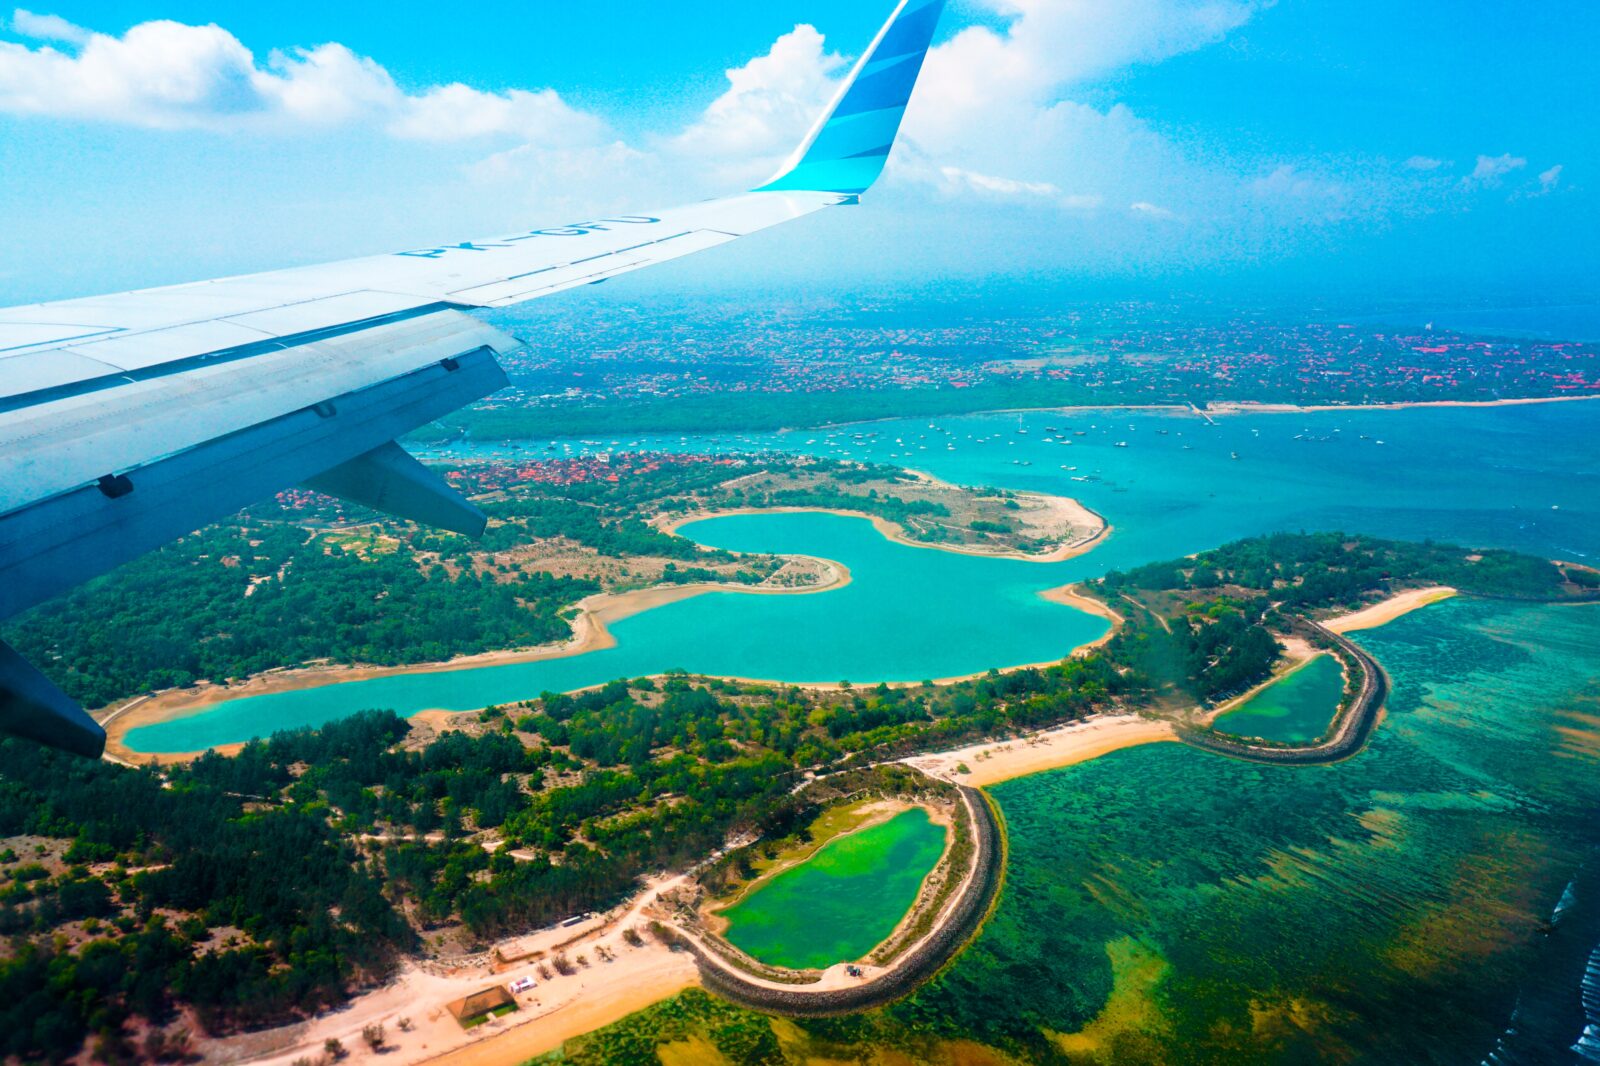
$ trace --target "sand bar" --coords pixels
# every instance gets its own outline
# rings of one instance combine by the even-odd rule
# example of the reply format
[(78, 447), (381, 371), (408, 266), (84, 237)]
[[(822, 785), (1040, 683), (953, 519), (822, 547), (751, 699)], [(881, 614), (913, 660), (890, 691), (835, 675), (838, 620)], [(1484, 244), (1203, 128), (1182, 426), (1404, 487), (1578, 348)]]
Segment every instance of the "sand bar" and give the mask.
[(1170, 723), (1132, 715), (1093, 718), (1024, 737), (972, 745), (955, 751), (906, 758), (901, 761), (938, 778), (981, 788), (1030, 775), (1086, 762), (1123, 749), (1154, 743), (1177, 742), (1177, 735)]
[(1436, 586), (1402, 593), (1356, 612), (1322, 622), (1323, 627), (1335, 633), (1344, 634), (1378, 628), (1422, 608), (1454, 597), (1459, 594), (1455, 588)]

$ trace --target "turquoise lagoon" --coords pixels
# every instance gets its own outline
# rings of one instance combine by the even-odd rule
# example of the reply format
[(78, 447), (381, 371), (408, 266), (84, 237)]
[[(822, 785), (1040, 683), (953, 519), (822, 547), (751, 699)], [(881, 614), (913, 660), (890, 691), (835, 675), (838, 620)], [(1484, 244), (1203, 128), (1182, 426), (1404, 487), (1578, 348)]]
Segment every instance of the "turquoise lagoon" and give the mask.
[(1285, 743), (1305, 743), (1317, 740), (1326, 732), (1341, 702), (1345, 689), (1345, 676), (1340, 660), (1324, 653), (1266, 687), (1233, 710), (1220, 716), (1214, 724), (1218, 730), (1235, 735)]
[[(1600, 402), (1524, 406), (1232, 415), (1209, 421), (1193, 414), (1112, 409), (893, 421), (821, 431), (694, 437), (633, 436), (600, 442), (597, 447), (693, 452), (794, 452), (905, 465), (954, 482), (1074, 496), (1110, 519), (1116, 532), (1092, 553), (1058, 565), (984, 559), (893, 544), (861, 520), (822, 515), (741, 516), (696, 523), (684, 531), (704, 543), (736, 549), (804, 553), (838, 560), (852, 569), (852, 585), (824, 595), (788, 597), (711, 594), (656, 609), (613, 625), (618, 647), (563, 660), (389, 678), (232, 701), (185, 718), (129, 731), (127, 745), (145, 752), (195, 751), (289, 728), (321, 724), (366, 708), (391, 708), (406, 715), (432, 708), (468, 710), (665, 670), (799, 682), (921, 681), (1050, 660), (1103, 633), (1101, 621), (1039, 599), (1039, 591), (1263, 532), (1334, 529), (1511, 548), (1580, 561), (1600, 558)], [(590, 447), (570, 440), (509, 445), (466, 444), (425, 454), (435, 458), (568, 454)]]
[(429, 709), (468, 710), (678, 669), (700, 674), (809, 683), (910, 682), (979, 673), (991, 668), (1056, 660), (1105, 634), (1106, 621), (1044, 600), (1039, 593), (1064, 581), (1054, 566), (907, 547), (888, 540), (863, 519), (816, 513), (734, 516), (697, 522), (683, 531), (701, 542), (735, 550), (812, 554), (841, 562), (853, 572), (850, 585), (821, 594), (764, 596), (714, 592), (663, 606), (610, 625), (618, 646), (578, 656), (532, 663), (388, 677), (235, 700), (191, 716), (131, 730), (125, 743), (143, 752), (192, 752), (288, 728), (319, 725), (365, 709), (384, 708), (408, 715)]

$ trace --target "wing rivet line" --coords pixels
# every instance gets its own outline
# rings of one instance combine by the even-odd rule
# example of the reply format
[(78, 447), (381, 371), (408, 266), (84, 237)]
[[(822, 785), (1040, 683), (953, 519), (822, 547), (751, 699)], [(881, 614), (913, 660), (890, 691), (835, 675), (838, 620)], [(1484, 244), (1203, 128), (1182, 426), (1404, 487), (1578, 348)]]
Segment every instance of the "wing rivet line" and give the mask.
[(127, 496), (133, 492), (134, 486), (130, 478), (125, 475), (117, 475), (109, 474), (101, 477), (98, 481), (98, 487), (105, 496), (111, 499), (118, 499)]

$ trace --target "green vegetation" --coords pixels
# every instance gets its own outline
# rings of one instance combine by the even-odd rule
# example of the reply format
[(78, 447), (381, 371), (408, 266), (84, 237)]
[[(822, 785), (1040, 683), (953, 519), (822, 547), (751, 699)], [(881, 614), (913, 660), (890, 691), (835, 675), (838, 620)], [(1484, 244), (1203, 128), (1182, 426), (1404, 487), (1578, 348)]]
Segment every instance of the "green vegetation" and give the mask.
[[(1220, 694), (1271, 667), (1275, 633), (1306, 611), (1347, 607), (1400, 588), (1440, 582), (1487, 593), (1568, 598), (1585, 595), (1554, 566), (1520, 556), (1329, 535), (1250, 540), (1183, 562), (1105, 578), (1096, 591), (1133, 611), (1130, 625), (1106, 650), (1047, 669), (1029, 669), (944, 687), (858, 688), (833, 693), (666, 676), (484, 711), (469, 730), (438, 736), (381, 711), (251, 744), (236, 758), (208, 757), (168, 772), (85, 763), (12, 742), (0, 744), (0, 927), (13, 941), (0, 966), (4, 1053), (26, 1060), (67, 1057), (89, 1032), (99, 1038), (98, 1060), (118, 1061), (132, 1018), (164, 1022), (186, 1005), (209, 1031), (280, 1021), (339, 1002), (364, 983), (381, 978), (403, 952), (465, 948), (617, 901), (649, 870), (688, 865), (743, 830), (782, 839), (814, 817), (816, 798), (791, 794), (804, 772), (835, 774), (903, 755), (1061, 723), (1163, 693)], [(311, 568), (328, 559), (334, 573), (407, 557), (370, 539), (293, 558)], [(147, 586), (132, 619), (180, 616), (185, 585)], [(258, 650), (267, 659), (303, 654), (302, 628)], [(192, 539), (177, 557), (204, 573), (199, 546), (219, 530)], [(280, 541), (262, 536), (253, 551), (277, 551)], [(452, 568), (434, 544), (432, 569)], [(305, 613), (341, 601), (310, 598)], [(468, 590), (498, 584), (467, 577)], [(617, 536), (655, 535), (621, 527)]]
[[(451, 440), (466, 432), (481, 440), (579, 438), (599, 433), (613, 437), (644, 433), (756, 432), (872, 421), (887, 417), (914, 418), (1030, 408), (1100, 405), (1117, 401), (1090, 385), (1054, 380), (1019, 379), (984, 383), (970, 388), (909, 389), (794, 393), (732, 392), (624, 402), (608, 398), (604, 404), (526, 408), (467, 409), (418, 432), (414, 439), (425, 441)], [(1141, 397), (1136, 403), (1160, 402)], [(1171, 403), (1185, 400), (1175, 393)]]
[(1277, 637), (1296, 631), (1298, 619), (1351, 609), (1407, 589), (1443, 584), (1481, 596), (1536, 601), (1583, 599), (1584, 591), (1556, 564), (1508, 551), (1473, 552), (1453, 546), (1407, 543), (1336, 534), (1279, 534), (1242, 541), (1180, 561), (1152, 564), (1127, 573), (1113, 572), (1089, 587), (1112, 604), (1133, 608), (1128, 626), (1113, 639), (1107, 653), (1163, 692), (1209, 703), (1240, 693), (1269, 678), (1282, 650)]
[(701, 1052), (696, 1058), (676, 1061), (717, 1062), (716, 1056), (739, 1066), (762, 1066), (787, 1062), (772, 1022), (763, 1016), (727, 1004), (696, 989), (634, 1015), (623, 1022), (570, 1042), (565, 1049), (536, 1060), (542, 1064), (569, 1064), (573, 1066), (612, 1066), (624, 1063), (660, 1063), (657, 1048), (671, 1056), (675, 1045)]
[[(262, 802), (234, 793), (235, 781), (250, 778), (248, 767), (212, 757), (171, 775), (168, 788), (158, 775), (60, 755), (9, 739), (0, 745), (0, 834), (69, 840), (60, 872), (41, 879), (36, 868), (6, 869), (0, 923), (13, 945), (0, 964), (0, 1049), (23, 1061), (56, 1060), (75, 1054), (88, 1034), (99, 1034), (95, 1061), (114, 1062), (127, 1057), (122, 1026), (131, 1015), (167, 1022), (178, 1003), (191, 1005), (207, 1028), (222, 1029), (280, 1018), (339, 1002), (353, 982), (383, 976), (397, 951), (411, 949), (415, 940), (353, 842), (335, 831), (322, 804), (308, 799)], [(345, 744), (337, 730), (308, 755)]]
[(213, 755), (165, 772), (70, 759), (17, 742), (0, 742), (0, 834), (62, 841), (66, 866), (56, 873), (22, 854), (0, 894), (0, 929), (14, 934), (16, 950), (0, 964), (7, 1052), (25, 1059), (67, 1057), (87, 1033), (99, 1034), (102, 1061), (115, 1061), (131, 1019), (168, 1020), (179, 1004), (193, 1005), (210, 1031), (281, 1021), (339, 1002), (361, 983), (382, 977), (397, 956), (443, 938), (468, 945), (609, 905), (632, 890), (642, 872), (696, 861), (741, 829), (779, 838), (793, 832), (814, 801), (790, 794), (801, 769), (838, 767), (1087, 714), (1123, 688), (1122, 678), (1103, 663), (1078, 662), (939, 689), (813, 692), (668, 677), (484, 712), (472, 733), (448, 733), (417, 750), (412, 725), (380, 711), (250, 744), (234, 759)]
[(591, 582), (528, 572), (505, 578), (446, 563), (426, 545), (443, 537), (411, 533), (412, 551), (359, 551), (279, 521), (252, 522), (195, 533), (5, 625), (4, 639), (47, 671), (71, 696), (90, 706), (102, 706), (142, 692), (191, 685), (200, 679), (227, 680), (319, 660), (390, 665), (437, 661), (493, 649), (536, 645), (561, 640), (571, 631), (559, 612), (599, 588)]
[(691, 992), (575, 1041), (542, 1062), (592, 1066), (662, 1063), (916, 1063), (942, 1066), (1182, 1064), (1477, 1063), (1502, 1039), (1520, 1062), (1563, 1061), (1584, 1019), (1574, 1000), (1600, 929), (1600, 908), (1570, 907), (1555, 931), (1546, 923), (1570, 882), (1575, 895), (1600, 889), (1592, 862), (1600, 700), (1600, 613), (1461, 598), (1360, 636), (1394, 676), (1393, 727), (1380, 730), (1364, 757), (1313, 771), (1291, 771), (1216, 757), (1176, 745), (1149, 745), (993, 789), (1012, 829), (1005, 893), (979, 939), (941, 976), (902, 1003), (854, 1017), (790, 1022), (763, 1018)]
[[(791, 506), (854, 509), (905, 525), (925, 540), (949, 539), (946, 504), (916, 495), (932, 491), (896, 468), (793, 458), (639, 457), (615, 476), (558, 461), (553, 469), (569, 483), (519, 482), (508, 467), (473, 465), (451, 475), (490, 515), (491, 525), (481, 541), (419, 528), (303, 493), (244, 512), (233, 521), (192, 534), (0, 627), (0, 637), (41, 668), (71, 696), (94, 708), (149, 692), (246, 678), (263, 672), (318, 662), (399, 666), (558, 642), (572, 632), (564, 611), (593, 593), (695, 581), (761, 584), (783, 567), (783, 559), (708, 549), (655, 528), (646, 517), (726, 508)], [(991, 506), (994, 498), (943, 486), (936, 491), (970, 508)], [(777, 492), (745, 488), (753, 473), (789, 486)]]

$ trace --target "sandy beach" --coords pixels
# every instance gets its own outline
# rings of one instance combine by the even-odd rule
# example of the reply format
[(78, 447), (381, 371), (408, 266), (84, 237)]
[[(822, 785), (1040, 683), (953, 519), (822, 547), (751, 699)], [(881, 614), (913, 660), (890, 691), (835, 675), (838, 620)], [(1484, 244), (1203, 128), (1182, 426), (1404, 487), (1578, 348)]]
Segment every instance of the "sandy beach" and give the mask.
[(1088, 650), (1105, 646), (1115, 637), (1125, 622), (1122, 615), (1102, 601), (1083, 592), (1080, 585), (1071, 585), (1049, 590), (1041, 594), (1047, 601), (1072, 608), (1106, 620), (1112, 625), (1105, 635), (1098, 640), (1075, 649), (1074, 654), (1081, 654)]
[(1405, 592), (1356, 612), (1322, 622), (1323, 627), (1333, 632), (1343, 634), (1378, 628), (1422, 608), (1457, 596), (1459, 591), (1449, 587), (1439, 586)]
[(661, 517), (652, 523), (666, 533), (680, 534), (683, 527), (700, 522), (723, 517), (777, 514), (819, 513), (866, 520), (884, 537), (902, 546), (991, 558), (1011, 559), (1039, 563), (1058, 563), (1090, 552), (1115, 531), (1103, 517), (1071, 498), (1039, 495), (1019, 495), (1018, 499), (1028, 501), (1049, 512), (1059, 521), (1072, 527), (1088, 529), (1090, 533), (1060, 545), (1048, 553), (1027, 553), (1013, 550), (999, 551), (978, 545), (934, 544), (913, 539), (902, 526), (883, 517), (849, 509), (808, 507), (732, 508)]
[[(1203, 419), (1222, 415), (1288, 413), (1322, 411), (1380, 411), (1435, 407), (1458, 408), (1494, 407), (1600, 400), (1600, 395), (1532, 397), (1492, 400), (1452, 400), (1382, 403), (1302, 405), (1279, 403), (1256, 403), (1240, 401), (1216, 401), (1201, 407), (1186, 403), (1066, 405), (1009, 408), (980, 411), (953, 412), (936, 417), (963, 418), (993, 415), (1062, 414), (1105, 412), (1144, 412), (1192, 415)], [(888, 417), (827, 424), (816, 427), (798, 427), (783, 430), (779, 433), (811, 433), (906, 420), (902, 417)]]
[(1600, 400), (1600, 395), (1533, 397), (1480, 401), (1460, 400), (1420, 401), (1350, 405), (1327, 404), (1319, 405), (1274, 404), (1242, 402), (1220, 402), (1209, 404), (1204, 410), (1211, 415), (1260, 414), (1341, 411), (1385, 411), (1427, 408), (1486, 408)]
[(934, 777), (980, 788), (1039, 773), (1085, 762), (1125, 749), (1151, 743), (1176, 742), (1178, 738), (1171, 724), (1130, 714), (1088, 719), (1024, 737), (972, 745), (954, 751), (909, 757), (901, 761)]

